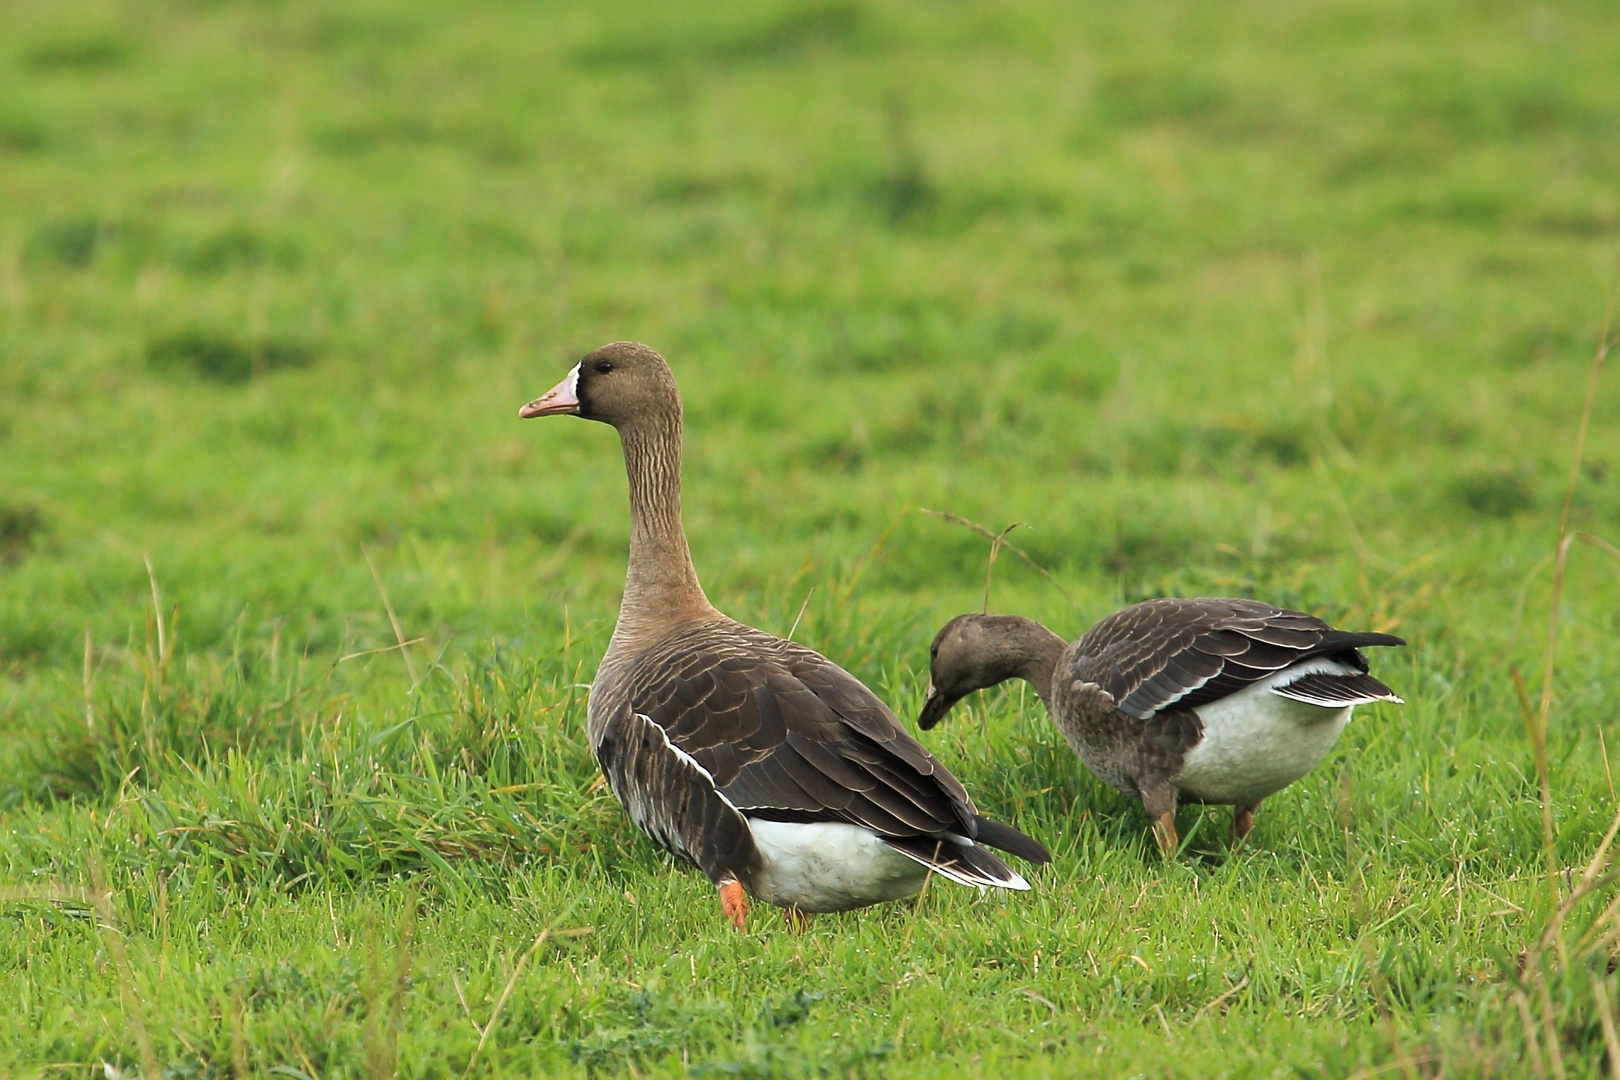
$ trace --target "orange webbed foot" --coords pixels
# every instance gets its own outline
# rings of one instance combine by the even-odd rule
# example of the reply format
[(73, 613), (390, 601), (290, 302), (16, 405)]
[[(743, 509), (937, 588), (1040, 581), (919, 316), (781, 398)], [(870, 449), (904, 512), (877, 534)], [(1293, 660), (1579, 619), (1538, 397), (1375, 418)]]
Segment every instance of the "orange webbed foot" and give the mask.
[(808, 932), (814, 915), (794, 907), (783, 908), (784, 919), (788, 930), (796, 936), (801, 936)]
[(746, 933), (747, 899), (742, 885), (734, 879), (718, 885), (718, 890), (723, 912), (732, 922), (736, 929)]

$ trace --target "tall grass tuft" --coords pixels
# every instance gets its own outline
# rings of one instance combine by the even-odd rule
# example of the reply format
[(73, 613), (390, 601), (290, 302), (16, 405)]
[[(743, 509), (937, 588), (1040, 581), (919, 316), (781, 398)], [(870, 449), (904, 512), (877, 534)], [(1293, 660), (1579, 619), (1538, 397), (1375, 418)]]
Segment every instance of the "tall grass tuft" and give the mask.
[[(1539, 801), (1550, 912), (1538, 936), (1513, 959), (1502, 958), (1507, 996), (1488, 996), (1486, 1015), (1492, 1018), (1500, 1037), (1512, 1044), (1520, 1033), (1519, 1051), (1536, 1076), (1564, 1080), (1570, 1071), (1565, 1058), (1591, 1063), (1606, 1053), (1613, 1080), (1620, 1080), (1620, 1052), (1611, 1000), (1620, 996), (1620, 894), (1593, 912), (1595, 901), (1611, 894), (1620, 874), (1613, 845), (1620, 828), (1620, 804), (1616, 805), (1613, 821), (1575, 879), (1563, 864), (1557, 848), (1553, 793), (1547, 756), (1547, 735), (1553, 707), (1561, 609), (1568, 556), (1576, 536), (1569, 531), (1570, 516), (1582, 470), (1589, 427), (1602, 369), (1611, 347), (1610, 323), (1607, 319), (1587, 372), (1586, 388), (1554, 548), (1553, 573), (1538, 702), (1533, 705), (1523, 675), (1515, 668), (1511, 675), (1533, 753)], [(1593, 536), (1589, 541), (1601, 550), (1613, 547)]]

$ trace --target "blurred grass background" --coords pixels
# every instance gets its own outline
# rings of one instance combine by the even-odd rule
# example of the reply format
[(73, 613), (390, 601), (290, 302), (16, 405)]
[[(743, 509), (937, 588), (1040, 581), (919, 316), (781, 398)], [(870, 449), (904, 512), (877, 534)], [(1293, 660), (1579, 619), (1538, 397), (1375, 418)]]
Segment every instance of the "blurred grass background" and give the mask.
[[(13, 1), (0, 12), (0, 963), (0, 1069), (212, 1075), (847, 1075), (1515, 1075), (1529, 1038), (1511, 999), (1549, 910), (1534, 769), (1509, 671), (1535, 671), (1548, 615), (1549, 564), (1587, 371), (1615, 282), (1620, 163), (1620, 18), (1609, 3), (1147, 3), (1124, 8), (973, 0), (593, 5)], [(989, 811), (1020, 823), (1060, 856), (1029, 898), (933, 890), (920, 902), (825, 919), (795, 940), (763, 911), (749, 939), (725, 931), (704, 882), (669, 868), (594, 781), (578, 704), (615, 615), (628, 531), (619, 448), (605, 427), (515, 417), (589, 348), (632, 337), (668, 356), (687, 399), (687, 529), (710, 596), (741, 619), (820, 647), (913, 717), (933, 629), (983, 601), (987, 541), (920, 508), (1003, 527), (1061, 588), (1004, 554), (991, 602), (1074, 635), (1115, 606), (1160, 593), (1253, 595), (1413, 640), (1376, 664), (1409, 704), (1364, 712), (1330, 761), (1264, 809), (1251, 849), (1225, 850), (1226, 810), (1184, 812), (1193, 854), (1173, 867), (1153, 857), (1139, 810), (1083, 774), (1027, 694), (991, 693), (929, 741)], [(1549, 746), (1560, 865), (1584, 865), (1610, 820), (1620, 564), (1583, 545), (1569, 562)], [(1601, 381), (1571, 527), (1620, 543), (1620, 396)], [(1561, 1045), (1569, 1075), (1598, 1075), (1604, 1043), (1586, 976), (1552, 981), (1539, 1053)]]

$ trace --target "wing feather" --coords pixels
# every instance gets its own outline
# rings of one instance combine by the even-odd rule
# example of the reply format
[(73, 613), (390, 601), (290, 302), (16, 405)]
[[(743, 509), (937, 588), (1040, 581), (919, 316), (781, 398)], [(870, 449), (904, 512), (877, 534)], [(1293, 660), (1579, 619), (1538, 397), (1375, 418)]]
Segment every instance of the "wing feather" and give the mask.
[(965, 845), (949, 838), (919, 836), (903, 838), (890, 838), (886, 842), (901, 853), (948, 879), (960, 884), (981, 887), (997, 887), (1022, 891), (1031, 888), (1026, 880), (1008, 867), (986, 849), (977, 845)]
[(699, 625), (672, 635), (638, 658), (627, 673), (629, 700), (667, 731), (672, 742), (714, 770), (716, 786), (742, 810), (775, 808), (810, 815), (811, 820), (843, 821), (901, 835), (919, 831), (968, 830), (975, 811), (964, 790), (943, 769), (919, 770), (917, 764), (934, 765), (933, 759), (903, 732), (887, 708), (852, 676), (807, 649), (727, 620)]
[(1359, 646), (1405, 644), (1400, 638), (1384, 634), (1356, 634), (1338, 631), (1316, 617), (1248, 599), (1166, 598), (1142, 602), (1099, 621), (1068, 651), (1069, 679), (1079, 683), (1093, 683), (1115, 700), (1120, 710), (1141, 721), (1167, 708), (1191, 709), (1220, 699), (1311, 657), (1331, 655), (1363, 673), (1369, 668)]
[[(811, 650), (727, 619), (685, 626), (635, 658), (624, 671), (623, 686), (630, 703), (712, 778), (714, 790), (742, 815), (790, 821), (834, 821), (864, 826), (891, 841), (948, 834), (975, 838), (980, 816), (961, 784), (901, 727), (891, 711), (860, 680)], [(1045, 851), (1038, 843), (1023, 837), (1023, 850)], [(1006, 834), (1023, 835), (1003, 825)]]
[(700, 869), (716, 883), (758, 867), (760, 859), (747, 820), (715, 786), (712, 775), (701, 763), (672, 743), (664, 729), (627, 705), (610, 721), (596, 747), (596, 755), (612, 790), (636, 825), (662, 847)]
[(1283, 686), (1275, 688), (1272, 692), (1287, 698), (1326, 707), (1369, 704), (1380, 701), (1404, 703), (1390, 688), (1377, 679), (1365, 674), (1343, 675), (1319, 672), (1306, 675)]

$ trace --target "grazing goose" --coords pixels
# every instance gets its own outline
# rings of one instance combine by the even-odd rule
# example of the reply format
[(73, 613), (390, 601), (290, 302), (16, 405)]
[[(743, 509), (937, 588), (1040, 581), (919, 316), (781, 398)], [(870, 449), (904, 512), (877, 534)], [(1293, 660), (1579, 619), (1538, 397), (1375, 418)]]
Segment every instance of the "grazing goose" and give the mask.
[(722, 910), (744, 930), (748, 895), (787, 909), (790, 924), (802, 925), (805, 914), (846, 910), (915, 894), (931, 872), (962, 884), (1027, 890), (1029, 884), (982, 845), (995, 846), (1037, 864), (1051, 859), (1043, 846), (1010, 827), (981, 816), (960, 783), (901, 727), (891, 711), (857, 679), (813, 650), (726, 618), (709, 603), (692, 565), (681, 519), (682, 406), (675, 379), (660, 354), (645, 345), (621, 341), (589, 353), (554, 389), (519, 410), (523, 418), (570, 414), (611, 424), (620, 434), (628, 474), (632, 527), (627, 579), (619, 617), (588, 697), (588, 738), (610, 786), (636, 824), (660, 845), (704, 872), (719, 890)]
[(1147, 600), (1102, 619), (1071, 646), (1041, 624), (1019, 616), (961, 614), (941, 628), (931, 645), (931, 680), (918, 726), (929, 730), (966, 694), (1015, 677), (1031, 682), (1073, 750), (1098, 777), (1123, 792), (1140, 796), (1166, 854), (1178, 849), (1174, 820), (1177, 799), (1235, 806), (1234, 837), (1246, 837), (1260, 802), (1303, 776), (1330, 752), (1356, 705), (1403, 700), (1371, 675), (1361, 647), (1406, 644), (1396, 635), (1338, 631), (1316, 617), (1248, 599), (1164, 599)]

